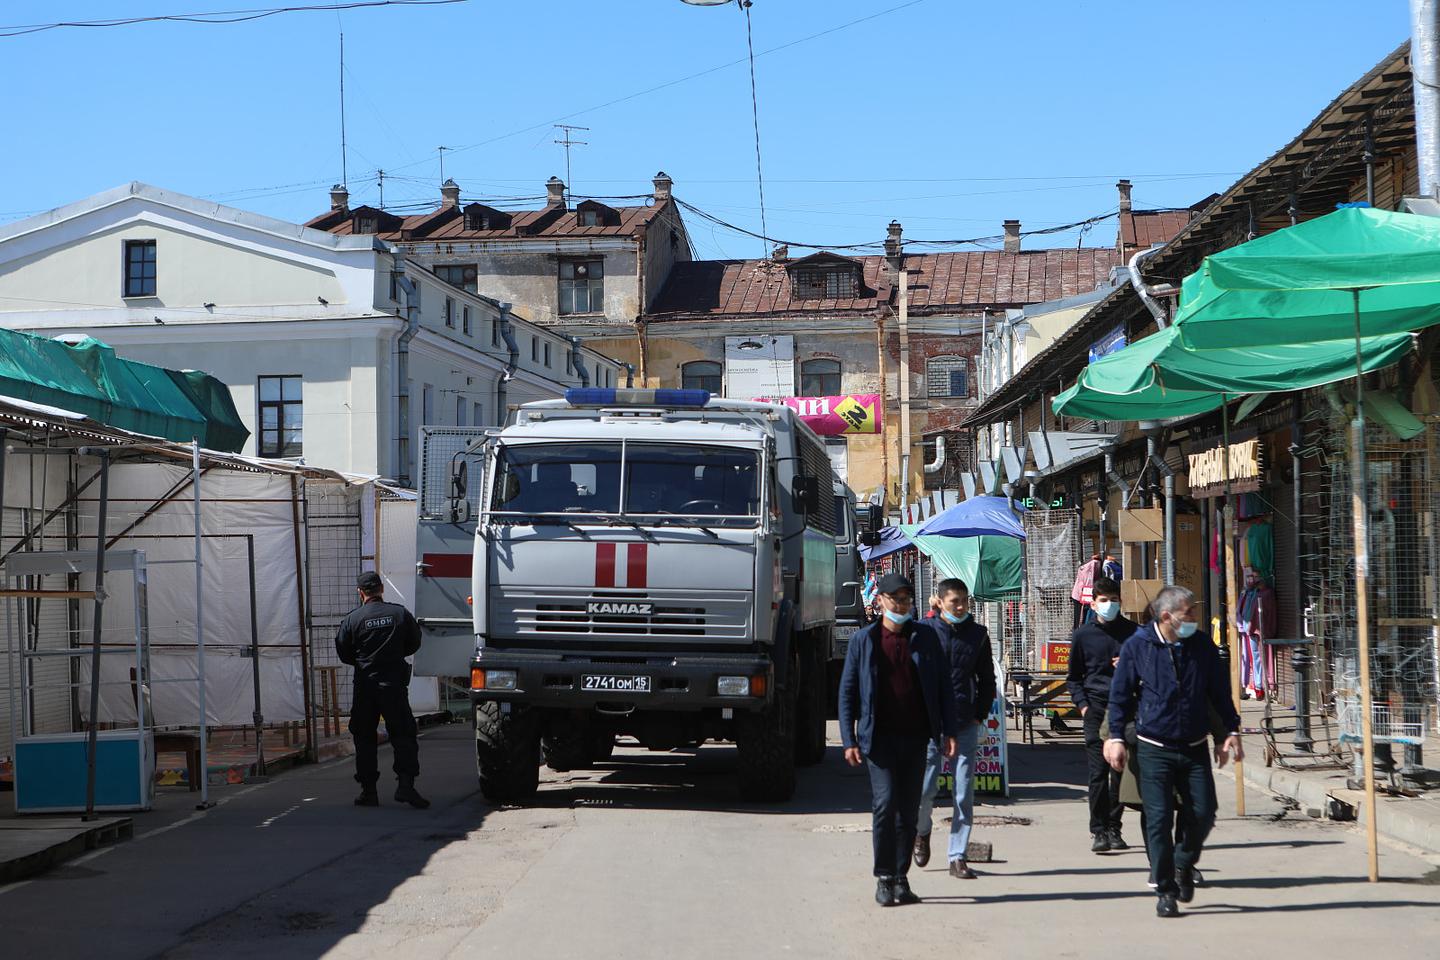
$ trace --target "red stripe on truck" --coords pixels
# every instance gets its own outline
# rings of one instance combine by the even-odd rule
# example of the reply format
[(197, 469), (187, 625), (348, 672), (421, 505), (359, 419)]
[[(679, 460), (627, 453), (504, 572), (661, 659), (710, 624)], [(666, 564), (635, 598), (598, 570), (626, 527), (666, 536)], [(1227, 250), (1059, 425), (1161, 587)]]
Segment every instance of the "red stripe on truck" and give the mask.
[(595, 587), (615, 587), (616, 556), (616, 543), (596, 543), (596, 560)]
[(626, 586), (632, 588), (642, 588), (647, 586), (647, 545), (643, 543), (633, 543), (628, 545), (627, 558), (627, 579)]
[(429, 578), (459, 578), (470, 579), (472, 574), (472, 558), (470, 554), (449, 554), (427, 553), (421, 557), (422, 564), (421, 571), (422, 575)]

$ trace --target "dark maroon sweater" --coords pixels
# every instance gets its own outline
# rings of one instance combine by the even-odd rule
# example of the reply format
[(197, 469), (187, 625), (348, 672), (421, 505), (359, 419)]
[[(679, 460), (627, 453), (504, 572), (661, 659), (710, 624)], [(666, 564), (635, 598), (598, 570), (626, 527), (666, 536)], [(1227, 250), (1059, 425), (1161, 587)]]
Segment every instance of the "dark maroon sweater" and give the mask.
[(887, 622), (882, 624), (876, 654), (878, 671), (876, 692), (875, 731), (880, 734), (925, 737), (931, 735), (927, 709), (917, 669), (912, 658), (908, 630), (893, 632)]

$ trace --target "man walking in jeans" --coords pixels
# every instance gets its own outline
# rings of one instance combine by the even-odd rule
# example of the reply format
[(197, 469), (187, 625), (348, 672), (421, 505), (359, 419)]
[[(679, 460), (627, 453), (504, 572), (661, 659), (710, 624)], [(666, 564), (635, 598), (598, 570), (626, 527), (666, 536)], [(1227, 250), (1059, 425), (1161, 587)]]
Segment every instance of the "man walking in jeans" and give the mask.
[(877, 583), (882, 619), (857, 631), (850, 642), (840, 684), (839, 719), (845, 759), (851, 766), (867, 765), (872, 787), (873, 873), (877, 879), (876, 900), (882, 907), (920, 902), (907, 883), (929, 742), (943, 739), (945, 756), (956, 756), (957, 717), (947, 661), (934, 630), (913, 620), (914, 588), (906, 576), (888, 573)]
[[(936, 630), (949, 667), (959, 726), (957, 755), (954, 760), (953, 808), (948, 845), (948, 875), (960, 879), (976, 879), (976, 873), (968, 866), (967, 851), (973, 824), (974, 763), (981, 728), (995, 699), (997, 684), (989, 632), (970, 615), (970, 597), (966, 582), (954, 577), (938, 583), (935, 612), (923, 622)], [(942, 762), (937, 742), (930, 742), (914, 851), (914, 865), (923, 868), (929, 862), (933, 804), (938, 788)]]
[[(1177, 901), (1189, 903), (1194, 897), (1194, 869), (1216, 817), (1217, 799), (1206, 742), (1211, 726), (1209, 711), (1213, 709), (1225, 731), (1224, 741), (1216, 744), (1215, 759), (1222, 767), (1230, 755), (1242, 761), (1244, 752), (1239, 738), (1240, 720), (1230, 696), (1226, 675), (1213, 642), (1197, 628), (1194, 594), (1186, 588), (1172, 585), (1162, 588), (1152, 603), (1154, 619), (1125, 642), (1119, 657), (1109, 697), (1109, 736), (1103, 756), (1117, 772), (1124, 769), (1127, 757), (1124, 728), (1134, 718), (1136, 725), (1140, 786), (1152, 880), (1158, 893), (1157, 916), (1177, 917)], [(1177, 816), (1184, 834), (1177, 847), (1173, 833)]]
[(1137, 624), (1120, 613), (1120, 587), (1113, 579), (1096, 577), (1093, 584), (1091, 605), (1096, 619), (1079, 627), (1072, 635), (1067, 684), (1073, 702), (1081, 712), (1089, 780), (1088, 800), (1090, 810), (1089, 827), (1092, 838), (1092, 852), (1098, 853), (1129, 848), (1121, 834), (1122, 805), (1119, 798), (1121, 775), (1110, 767), (1103, 755), (1104, 725), (1115, 667), (1122, 644), (1137, 631)]

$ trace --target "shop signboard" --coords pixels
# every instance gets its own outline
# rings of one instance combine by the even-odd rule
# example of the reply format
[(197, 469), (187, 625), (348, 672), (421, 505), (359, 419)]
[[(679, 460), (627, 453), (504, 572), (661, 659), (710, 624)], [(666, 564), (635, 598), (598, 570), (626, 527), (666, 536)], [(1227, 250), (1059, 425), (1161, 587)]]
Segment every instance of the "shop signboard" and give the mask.
[(1201, 499), (1223, 496), (1226, 488), (1228, 459), (1228, 480), (1231, 491), (1237, 493), (1257, 492), (1262, 487), (1264, 470), (1264, 447), (1255, 431), (1251, 430), (1232, 435), (1227, 458), (1222, 443), (1187, 454), (1190, 497)]
[(1124, 325), (1113, 329), (1097, 340), (1093, 342), (1088, 351), (1088, 362), (1092, 363), (1105, 356), (1119, 351), (1127, 346), (1127, 341)]
[(726, 336), (725, 341), (725, 392), (728, 397), (791, 397), (795, 392), (794, 367), (794, 338), (790, 335), (757, 334), (752, 336)]
[(781, 403), (795, 410), (802, 421), (820, 436), (838, 436), (862, 434), (876, 434), (881, 432), (883, 412), (880, 394), (853, 394), (840, 396), (806, 397), (756, 397), (766, 402)]

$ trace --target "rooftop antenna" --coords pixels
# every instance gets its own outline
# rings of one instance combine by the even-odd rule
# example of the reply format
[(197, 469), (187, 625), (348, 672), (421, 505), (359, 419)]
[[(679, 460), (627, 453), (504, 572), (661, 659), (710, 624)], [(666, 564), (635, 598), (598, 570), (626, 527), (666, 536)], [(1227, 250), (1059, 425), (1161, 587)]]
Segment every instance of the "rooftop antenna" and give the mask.
[(567, 197), (571, 192), (571, 147), (577, 145), (588, 145), (588, 142), (574, 140), (571, 135), (575, 131), (587, 131), (591, 128), (566, 124), (554, 124), (553, 126), (564, 131), (563, 138), (552, 141), (565, 147), (566, 163), (566, 189)]
[(384, 210), (384, 197), (383, 193), (384, 173), (383, 169), (378, 169), (377, 172), (379, 192), (379, 209)]
[(439, 175), (441, 184), (443, 185), (445, 181), (444, 166), (444, 153), (451, 148), (442, 145), (437, 148), (439, 155), (440, 174)]
[(348, 173), (346, 139), (344, 80), (344, 55), (343, 30), (339, 35), (339, 65), (340, 69), (339, 82), (340, 104), (340, 123), (342, 158), (342, 185), (348, 189)]

